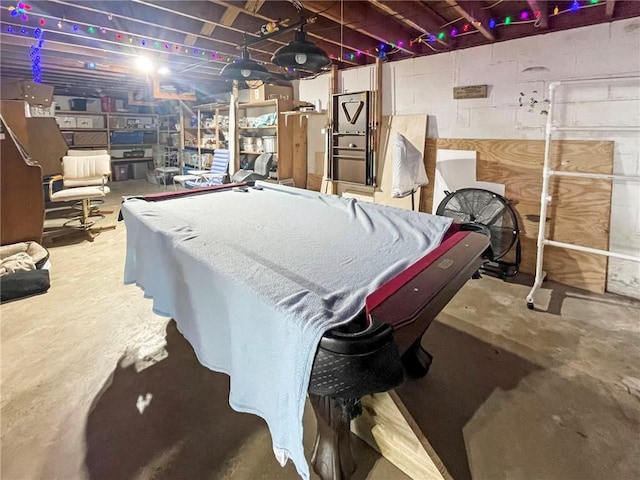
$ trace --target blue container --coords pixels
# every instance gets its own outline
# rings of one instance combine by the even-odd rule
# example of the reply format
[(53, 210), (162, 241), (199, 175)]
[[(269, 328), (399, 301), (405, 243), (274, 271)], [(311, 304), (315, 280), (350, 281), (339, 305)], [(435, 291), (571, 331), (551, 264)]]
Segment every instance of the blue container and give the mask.
[(144, 132), (142, 131), (118, 131), (111, 133), (111, 144), (142, 144)]

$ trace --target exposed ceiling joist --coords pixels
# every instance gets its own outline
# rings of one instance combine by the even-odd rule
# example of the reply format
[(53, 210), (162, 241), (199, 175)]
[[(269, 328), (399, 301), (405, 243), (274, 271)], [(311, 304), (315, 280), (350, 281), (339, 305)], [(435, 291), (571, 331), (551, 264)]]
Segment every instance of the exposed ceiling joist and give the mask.
[[(145, 55), (170, 68), (174, 75), (167, 80), (196, 89), (200, 99), (231, 88), (231, 84), (220, 79), (221, 68), (240, 53), (239, 47), (249, 42), (251, 57), (276, 73), (284, 72), (270, 63), (276, 49), (291, 42), (301, 19), (306, 20), (307, 38), (332, 56), (335, 68), (369, 64), (378, 59), (378, 50), (383, 42), (386, 52), (386, 60), (391, 62), (411, 56), (428, 55), (535, 35), (543, 32), (564, 30), (640, 16), (640, 1), (624, 0), (601, 0), (597, 2), (562, 0), (552, 3), (546, 0), (485, 0), (481, 1), (423, 0), (233, 0), (32, 0), (28, 20), (11, 16), (8, 8), (0, 8), (0, 72), (2, 80), (31, 78), (30, 49), (39, 20), (46, 21), (44, 43), (40, 50), (43, 82), (49, 81), (66, 94), (78, 95), (91, 90), (107, 89), (126, 99), (129, 90), (149, 87), (152, 78), (137, 73), (132, 64), (134, 57)], [(263, 34), (265, 24), (274, 22), (284, 27), (280, 33), (273, 36)], [(517, 18), (523, 11), (536, 13), (536, 18)], [(10, 0), (0, 0), (3, 7), (16, 4)], [(488, 30), (488, 19), (494, 19), (495, 27)], [(454, 28), (458, 33), (452, 38), (450, 34)], [(518, 20), (507, 23), (508, 16)], [(557, 4), (559, 13), (552, 13)]]
[[(306, 30), (307, 37), (329, 53), (339, 58), (341, 53), (335, 48), (345, 48), (355, 52), (359, 50), (367, 57), (376, 58), (375, 52), (366, 54), (366, 50), (375, 48), (375, 39), (353, 32), (347, 32), (340, 39), (339, 30), (336, 24), (325, 18), (314, 16), (307, 18), (308, 22)], [(229, 2), (220, 0), (209, 0), (218, 5), (223, 6), (241, 13), (235, 23), (242, 25), (246, 31), (258, 32), (263, 24), (271, 22), (281, 22), (285, 26), (293, 24), (299, 20), (299, 14), (289, 2), (271, 0), (263, 2), (258, 11), (254, 11), (247, 8), (241, 8)], [(357, 65), (363, 62), (344, 60), (345, 65)], [(280, 48), (280, 44), (275, 48)]]
[(308, 1), (303, 4), (306, 9), (344, 25), (344, 27), (354, 30), (376, 39), (383, 44), (398, 44), (403, 41), (403, 46), (398, 46), (398, 50), (412, 55), (416, 52), (407, 47), (409, 41), (420, 33), (391, 24), (388, 18), (377, 11), (365, 7), (362, 2), (357, 1), (341, 2), (335, 2), (328, 7), (326, 2), (314, 1)]
[[(227, 27), (231, 27), (240, 12), (240, 9), (227, 7), (220, 19), (221, 24)], [(207, 36), (211, 36), (217, 25), (212, 23), (206, 23), (205, 21), (200, 31), (200, 35)], [(258, 9), (265, 0), (248, 0), (245, 4), (245, 8), (250, 9)], [(188, 34), (185, 40), (186, 44), (194, 45), (196, 40), (195, 36)]]
[(547, 0), (528, 0), (528, 3), (532, 11), (537, 18), (536, 26), (541, 29), (548, 29), (549, 25), (548, 20), (548, 9)]
[(495, 41), (495, 36), (489, 28), (489, 23), (490, 19), (482, 7), (482, 3), (478, 2), (457, 0), (447, 0), (447, 3), (453, 7), (457, 13), (458, 13), (472, 25), (487, 39), (491, 41)]
[(437, 35), (444, 21), (436, 21), (434, 12), (420, 2), (400, 0), (401, 1), (379, 0), (370, 0), (370, 2), (383, 11), (399, 19), (412, 28), (421, 32), (426, 35), (432, 35), (436, 36), (436, 40), (439, 44), (448, 47), (450, 43), (442, 39), (438, 39)]
[[(263, 21), (259, 21), (254, 30), (239, 28), (233, 25), (224, 25), (224, 12), (221, 19), (215, 21), (205, 8), (208, 3), (202, 2), (182, 2), (196, 4), (198, 11), (185, 5), (179, 10), (172, 10), (171, 6), (177, 2), (164, 2), (160, 3), (143, 0), (131, 0), (137, 4), (176, 15), (213, 25), (216, 29), (224, 31), (218, 35), (217, 40), (228, 36), (228, 32), (234, 32), (242, 35), (236, 35), (234, 39), (225, 43), (233, 46), (235, 50), (232, 56), (238, 56), (240, 48), (244, 44), (246, 39), (261, 39), (259, 32)], [(288, 43), (280, 36), (276, 36), (266, 39), (258, 48), (254, 42), (250, 48), (253, 59), (264, 63), (270, 63), (271, 56), (278, 48)], [(224, 8), (230, 9), (238, 14), (244, 12), (253, 17), (255, 12), (224, 2), (208, 2)], [(265, 3), (252, 0), (248, 2), (249, 6), (258, 8)], [(332, 45), (318, 45), (334, 55), (339, 56), (335, 51), (331, 52)], [(349, 65), (357, 65), (357, 62), (345, 60)], [(265, 18), (269, 22), (277, 21), (275, 18)], [(199, 35), (202, 39), (210, 40), (212, 38)], [(264, 56), (256, 58), (255, 53)]]

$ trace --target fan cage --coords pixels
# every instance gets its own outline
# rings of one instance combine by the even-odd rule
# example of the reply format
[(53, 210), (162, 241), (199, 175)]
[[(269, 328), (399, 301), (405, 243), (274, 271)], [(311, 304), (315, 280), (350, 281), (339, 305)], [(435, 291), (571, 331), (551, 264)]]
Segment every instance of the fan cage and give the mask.
[(437, 208), (436, 215), (450, 217), (457, 223), (466, 223), (482, 225), (490, 231), (491, 247), (493, 254), (492, 261), (497, 261), (509, 252), (516, 242), (518, 237), (518, 227), (517, 218), (507, 200), (502, 196), (488, 190), (472, 188), (464, 188), (447, 194)]

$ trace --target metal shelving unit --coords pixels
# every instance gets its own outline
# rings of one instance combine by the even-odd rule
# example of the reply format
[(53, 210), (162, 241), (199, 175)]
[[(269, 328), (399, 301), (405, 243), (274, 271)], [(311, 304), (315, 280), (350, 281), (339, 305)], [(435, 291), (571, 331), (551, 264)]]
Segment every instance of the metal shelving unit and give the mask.
[(629, 181), (636, 182), (640, 181), (640, 176), (636, 176), (559, 171), (550, 169), (550, 159), (552, 136), (554, 132), (572, 132), (604, 131), (609, 132), (640, 131), (640, 125), (628, 126), (562, 126), (554, 124), (553, 115), (556, 109), (554, 100), (556, 89), (562, 85), (583, 84), (608, 84), (620, 82), (640, 82), (640, 76), (622, 76), (620, 77), (611, 77), (551, 82), (549, 86), (549, 105), (547, 122), (545, 132), (545, 143), (542, 187), (539, 230), (537, 240), (537, 247), (536, 270), (534, 284), (526, 299), (528, 309), (534, 309), (534, 296), (537, 290), (541, 287), (546, 275), (543, 269), (544, 246), (551, 246), (637, 262), (640, 262), (640, 257), (634, 256), (567, 243), (545, 238), (547, 208), (552, 199), (549, 190), (551, 177), (570, 177), (597, 180), (620, 181)]
[[(240, 155), (254, 160), (257, 156), (264, 152), (264, 148), (259, 151), (246, 149), (247, 139), (253, 138), (262, 140), (263, 137), (274, 137), (275, 149), (268, 153), (273, 153), (276, 159), (275, 169), (270, 174), (269, 179), (280, 182), (293, 182), (293, 163), (291, 137), (292, 128), (286, 121), (286, 117), (280, 114), (293, 108), (291, 100), (272, 99), (237, 104), (237, 120), (236, 130), (238, 138), (243, 137), (243, 148), (239, 150), (235, 160), (234, 170), (240, 169)], [(272, 125), (249, 125), (250, 119), (259, 117), (273, 113), (275, 117)], [(255, 143), (255, 149), (260, 149), (259, 144)]]
[[(61, 133), (87, 133), (91, 132), (104, 133), (104, 142), (94, 143), (70, 144), (69, 149), (107, 149), (112, 156), (112, 163), (119, 165), (146, 162), (151, 162), (154, 158), (149, 155), (138, 157), (122, 157), (112, 152), (135, 148), (148, 150), (157, 143), (159, 135), (158, 115), (154, 114), (127, 113), (119, 112), (65, 111), (55, 111)], [(111, 132), (131, 132), (156, 133), (156, 143), (144, 142), (125, 144), (111, 142)], [(126, 127), (129, 120), (137, 123), (148, 120), (155, 127), (151, 128), (138, 128)], [(101, 123), (100, 127), (88, 126), (93, 122)], [(66, 118), (75, 120), (69, 124), (65, 124)]]

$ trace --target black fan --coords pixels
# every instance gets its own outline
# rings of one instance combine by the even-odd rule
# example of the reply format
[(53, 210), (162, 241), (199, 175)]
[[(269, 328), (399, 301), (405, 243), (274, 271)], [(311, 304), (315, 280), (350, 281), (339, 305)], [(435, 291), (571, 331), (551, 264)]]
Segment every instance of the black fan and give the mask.
[[(454, 219), (456, 223), (481, 225), (490, 232), (492, 254), (491, 261), (497, 265), (497, 271), (492, 273), (498, 273), (502, 276), (511, 276), (516, 274), (520, 261), (520, 253), (519, 232), (517, 218), (512, 208), (504, 197), (488, 190), (473, 188), (464, 188), (454, 192), (448, 193), (437, 208), (436, 214)], [(508, 262), (504, 260), (505, 255), (516, 245), (515, 262)], [(492, 265), (484, 265), (483, 270), (491, 269)]]

